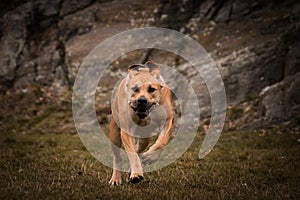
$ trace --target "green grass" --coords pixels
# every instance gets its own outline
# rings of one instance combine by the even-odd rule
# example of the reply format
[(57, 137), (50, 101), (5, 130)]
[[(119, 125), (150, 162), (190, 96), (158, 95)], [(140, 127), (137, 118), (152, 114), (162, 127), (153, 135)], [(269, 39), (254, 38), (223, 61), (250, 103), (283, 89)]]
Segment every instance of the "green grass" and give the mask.
[[(123, 185), (111, 188), (108, 184), (112, 170), (103, 165), (88, 152), (81, 142), (74, 128), (71, 110), (71, 105), (69, 101), (35, 102), (42, 95), (38, 91), (37, 94), (23, 94), (1, 97), (0, 122), (0, 199), (273, 199), (300, 199), (300, 164), (300, 144), (299, 121), (295, 121), (286, 127), (255, 131), (231, 132), (223, 133), (214, 150), (203, 159), (198, 159), (198, 154), (204, 135), (199, 133), (189, 150), (179, 159), (167, 167), (157, 171), (145, 174), (145, 180), (138, 184), (134, 185), (126, 183), (127, 174), (123, 173)], [(99, 119), (104, 131), (108, 132), (106, 115), (100, 115)], [(230, 110), (233, 118), (240, 115), (240, 110)], [(19, 102), (17, 107), (14, 103)]]
[(124, 173), (123, 185), (114, 188), (107, 186), (111, 173), (111, 169), (103, 165), (87, 152), (76, 134), (55, 133), (45, 134), (40, 132), (30, 131), (24, 133), (16, 132), (3, 132), (0, 136), (1, 155), (0, 164), (0, 199), (129, 199), (299, 199), (300, 195), (300, 153), (300, 133), (291, 129), (271, 129), (258, 131), (223, 133), (214, 150), (208, 156), (201, 160), (197, 157), (203, 136), (199, 134), (190, 148), (180, 159), (167, 167), (157, 171), (145, 174), (145, 180), (135, 185), (125, 183), (126, 174)]

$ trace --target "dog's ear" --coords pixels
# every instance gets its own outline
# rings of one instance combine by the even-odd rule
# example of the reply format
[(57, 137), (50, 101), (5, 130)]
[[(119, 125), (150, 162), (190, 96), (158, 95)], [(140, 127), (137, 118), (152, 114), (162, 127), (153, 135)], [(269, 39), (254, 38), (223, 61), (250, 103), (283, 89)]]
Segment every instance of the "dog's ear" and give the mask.
[(156, 63), (149, 61), (148, 60), (145, 64), (145, 67), (146, 65), (149, 69), (150, 73), (155, 74), (157, 79), (161, 86), (162, 87), (166, 86), (165, 85), (165, 82), (160, 74), (160, 68)]
[(130, 66), (129, 65), (128, 71), (131, 77), (132, 76), (133, 76), (139, 73), (140, 68), (145, 68), (145, 66), (138, 64), (134, 64)]
[(149, 71), (152, 73), (156, 73), (154, 74), (160, 75), (160, 67), (156, 64), (150, 61), (147, 61), (145, 64), (145, 66), (149, 68)]
[(138, 72), (140, 68), (146, 68), (142, 65), (138, 64), (134, 64), (130, 66), (129, 66), (128, 70), (129, 72), (133, 70), (137, 71)]

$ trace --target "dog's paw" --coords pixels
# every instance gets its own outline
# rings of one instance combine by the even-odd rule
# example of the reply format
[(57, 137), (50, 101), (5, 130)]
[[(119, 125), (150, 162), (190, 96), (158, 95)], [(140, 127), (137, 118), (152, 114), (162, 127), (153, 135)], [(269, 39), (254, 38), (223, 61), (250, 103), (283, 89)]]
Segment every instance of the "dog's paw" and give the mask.
[(143, 180), (144, 178), (143, 174), (141, 173), (131, 173), (129, 176), (128, 181), (129, 183), (133, 183), (134, 184), (139, 182)]
[(156, 150), (158, 151), (150, 152), (146, 152), (141, 155), (141, 158), (142, 164), (147, 165), (149, 165), (157, 161), (162, 151), (160, 150)]
[(110, 179), (109, 184), (109, 185), (114, 186), (121, 185), (122, 181), (121, 176), (114, 176)]

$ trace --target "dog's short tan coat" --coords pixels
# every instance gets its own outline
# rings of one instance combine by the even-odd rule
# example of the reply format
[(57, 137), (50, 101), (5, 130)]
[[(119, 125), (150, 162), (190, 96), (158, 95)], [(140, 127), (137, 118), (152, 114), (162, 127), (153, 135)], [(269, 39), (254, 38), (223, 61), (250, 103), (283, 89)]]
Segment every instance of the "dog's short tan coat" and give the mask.
[[(115, 93), (112, 106), (112, 114), (110, 124), (110, 140), (112, 144), (112, 150), (114, 155), (113, 168), (113, 173), (109, 183), (111, 185), (116, 185), (121, 184), (121, 161), (120, 148), (122, 143), (127, 153), (130, 164), (130, 171), (129, 182), (136, 183), (143, 179), (143, 175), (142, 162), (147, 164), (149, 164), (157, 160), (161, 152), (161, 150), (167, 143), (172, 132), (174, 120), (174, 116), (172, 106), (172, 97), (171, 92), (167, 85), (164, 82), (160, 74), (160, 67), (157, 65), (149, 61), (143, 65), (133, 65), (129, 67), (127, 76), (120, 83)], [(132, 129), (131, 124), (133, 122), (138, 125), (144, 126), (150, 123), (150, 116), (151, 114), (151, 123), (156, 121), (158, 125), (163, 120), (164, 124), (155, 143), (145, 152), (143, 154), (142, 152), (147, 148), (150, 140), (149, 137), (138, 137), (136, 147), (133, 138), (134, 133), (130, 133)], [(159, 107), (163, 108), (164, 112), (153, 112)], [(137, 153), (142, 153), (141, 156), (139, 157)], [(151, 113), (156, 113), (152, 115)]]

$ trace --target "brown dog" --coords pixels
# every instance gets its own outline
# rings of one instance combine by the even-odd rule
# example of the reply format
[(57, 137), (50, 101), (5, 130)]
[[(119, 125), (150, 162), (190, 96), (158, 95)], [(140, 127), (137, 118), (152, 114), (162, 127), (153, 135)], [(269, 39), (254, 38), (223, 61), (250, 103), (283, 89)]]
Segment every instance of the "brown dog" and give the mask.
[[(149, 61), (144, 65), (133, 65), (129, 67), (127, 76), (120, 83), (116, 90), (112, 105), (112, 114), (110, 124), (110, 140), (112, 144), (112, 150), (114, 155), (113, 168), (113, 173), (109, 183), (111, 185), (116, 185), (121, 184), (121, 161), (120, 148), (123, 142), (123, 144), (128, 156), (130, 164), (130, 171), (129, 182), (136, 183), (143, 180), (143, 171), (139, 153), (144, 164), (149, 164), (156, 161), (161, 153), (160, 149), (166, 145), (172, 132), (174, 120), (171, 92), (164, 82), (160, 74), (160, 67)], [(145, 153), (141, 154), (148, 146), (151, 133), (150, 131), (138, 130), (141, 127), (146, 127), (146, 126), (155, 128), (161, 126), (161, 131), (156, 141)], [(136, 149), (133, 139), (137, 137), (137, 142)]]

